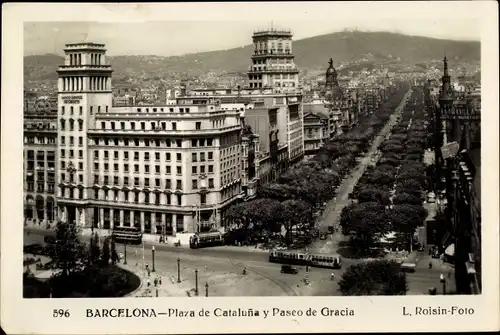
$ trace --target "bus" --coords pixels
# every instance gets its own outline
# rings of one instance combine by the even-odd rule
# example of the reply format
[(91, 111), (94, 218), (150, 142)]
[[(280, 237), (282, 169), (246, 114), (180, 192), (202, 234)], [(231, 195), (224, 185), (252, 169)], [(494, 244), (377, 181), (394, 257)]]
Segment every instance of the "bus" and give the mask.
[(337, 269), (341, 269), (341, 260), (340, 256), (336, 255), (314, 254), (304, 252), (288, 251), (282, 251), (274, 250), (270, 252), (269, 257), (269, 261), (275, 263), (286, 264), (303, 265), (307, 265), (313, 267), (320, 267)]
[(116, 242), (122, 243), (133, 244), (138, 244), (142, 243), (142, 233), (139, 227), (115, 227), (112, 232), (112, 236)]
[(224, 237), (222, 233), (218, 232), (210, 232), (206, 233), (196, 233), (195, 235), (191, 236), (189, 241), (191, 249), (195, 249), (205, 247), (219, 245), (223, 245), (224, 243)]

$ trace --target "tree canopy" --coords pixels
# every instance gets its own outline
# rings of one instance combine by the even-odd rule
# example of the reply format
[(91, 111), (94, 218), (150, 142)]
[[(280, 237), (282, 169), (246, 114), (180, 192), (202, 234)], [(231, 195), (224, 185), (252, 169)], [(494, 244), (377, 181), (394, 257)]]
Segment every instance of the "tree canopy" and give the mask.
[(63, 275), (68, 276), (83, 269), (88, 259), (88, 251), (85, 245), (79, 240), (80, 230), (79, 226), (61, 221), (57, 221), (55, 229), (56, 234), (54, 243), (48, 245), (48, 249), (49, 255), (53, 262), (55, 267), (62, 270)]
[(408, 290), (407, 281), (405, 273), (401, 272), (401, 268), (400, 264), (394, 261), (382, 260), (377, 260), (350, 266), (344, 274), (338, 284), (340, 292), (345, 296), (391, 295), (405, 295)]

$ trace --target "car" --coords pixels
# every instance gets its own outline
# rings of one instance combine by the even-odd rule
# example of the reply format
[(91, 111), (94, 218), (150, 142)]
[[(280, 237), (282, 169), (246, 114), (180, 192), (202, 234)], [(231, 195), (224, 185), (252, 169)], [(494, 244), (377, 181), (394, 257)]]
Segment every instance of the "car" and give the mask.
[(292, 274), (298, 274), (298, 269), (289, 265), (282, 265), (281, 268), (281, 273)]
[(45, 236), (44, 238), (44, 242), (48, 244), (54, 244), (56, 242), (56, 238), (53, 236), (52, 236), (48, 235), (50, 236)]
[(44, 248), (42, 245), (38, 244), (31, 244), (29, 245), (25, 245), (23, 248), (23, 252), (25, 253), (37, 255), (42, 255), (44, 252)]

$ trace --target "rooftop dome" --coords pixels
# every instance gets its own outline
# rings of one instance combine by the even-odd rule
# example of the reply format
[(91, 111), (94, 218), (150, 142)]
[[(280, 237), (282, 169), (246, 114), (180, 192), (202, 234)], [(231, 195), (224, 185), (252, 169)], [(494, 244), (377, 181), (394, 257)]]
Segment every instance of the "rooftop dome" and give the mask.
[(337, 72), (335, 68), (333, 66), (333, 61), (330, 57), (329, 64), (329, 66), (326, 73), (327, 75), (332, 74), (337, 74)]

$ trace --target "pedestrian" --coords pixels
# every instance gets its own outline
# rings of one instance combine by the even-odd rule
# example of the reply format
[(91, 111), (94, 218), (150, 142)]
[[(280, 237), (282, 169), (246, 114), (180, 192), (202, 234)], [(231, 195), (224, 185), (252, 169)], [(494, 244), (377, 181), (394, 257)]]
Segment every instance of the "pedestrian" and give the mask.
[(155, 278), (153, 283), (154, 283), (155, 288), (158, 284), (158, 280), (159, 279)]
[(331, 276), (331, 277), (332, 282), (335, 278), (335, 275), (332, 271)]
[(429, 261), (429, 269), (432, 269), (432, 261)]
[(147, 287), (151, 287), (149, 286), (151, 285), (150, 278), (147, 278)]

